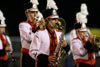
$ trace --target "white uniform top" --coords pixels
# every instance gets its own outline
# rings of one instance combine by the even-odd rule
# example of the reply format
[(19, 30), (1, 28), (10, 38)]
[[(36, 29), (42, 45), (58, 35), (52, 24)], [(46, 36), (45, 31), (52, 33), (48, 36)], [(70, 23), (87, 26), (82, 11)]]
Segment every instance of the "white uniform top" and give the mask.
[[(8, 42), (10, 46), (10, 50), (12, 51), (9, 52), (13, 52), (12, 44), (10, 39), (9, 36), (5, 35), (3, 35), (4, 39)], [(1, 39), (0, 40), (0, 50), (4, 49), (3, 48), (3, 45)]]
[[(70, 40), (71, 38), (70, 43), (71, 52), (73, 53), (73, 56), (74, 60), (79, 59), (89, 60), (88, 59), (88, 53), (86, 49), (84, 47), (85, 44), (78, 38), (77, 37), (76, 33), (75, 35), (75, 30), (72, 30), (70, 34), (70, 38), (71, 36)], [(85, 39), (88, 40), (88, 38)], [(95, 54), (94, 57), (95, 59)], [(89, 33), (90, 33), (90, 32), (89, 31)]]
[(4, 49), (3, 48), (2, 42), (0, 38), (0, 50)]
[[(44, 29), (44, 30), (36, 32), (36, 33), (33, 40), (32, 41), (29, 52), (30, 56), (34, 59), (36, 59), (39, 54), (43, 54), (48, 55), (50, 54), (50, 39), (47, 29)], [(60, 39), (61, 32), (59, 32), (55, 31), (57, 38), (57, 43), (59, 43), (59, 37)]]
[(24, 48), (29, 49), (32, 39), (34, 35), (34, 33), (32, 31), (32, 27), (30, 26), (31, 25), (25, 22), (23, 22), (19, 24), (19, 28), (21, 40), (22, 48)]
[(73, 29), (70, 33), (70, 41), (74, 38), (76, 38), (77, 37), (75, 29)]
[(75, 39), (71, 41), (71, 50), (73, 54), (74, 60), (77, 59), (81, 59), (79, 58), (84, 59), (88, 60), (88, 56), (87, 51), (83, 46), (84, 46), (81, 40), (77, 39)]

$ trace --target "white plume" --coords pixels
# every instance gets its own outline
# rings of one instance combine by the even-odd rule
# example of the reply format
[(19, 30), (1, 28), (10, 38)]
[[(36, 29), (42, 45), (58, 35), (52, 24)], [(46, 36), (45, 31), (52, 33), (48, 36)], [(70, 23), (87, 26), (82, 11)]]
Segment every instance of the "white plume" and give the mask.
[(3, 16), (3, 13), (0, 9), (0, 16)]
[(77, 13), (76, 12), (76, 17), (77, 23), (78, 23), (82, 24), (82, 28), (86, 28), (86, 24), (88, 20), (87, 18), (88, 12), (87, 7), (85, 3), (82, 3), (80, 9), (81, 7), (81, 11)]
[(84, 23), (82, 23), (82, 28), (86, 28), (86, 24)]
[(5, 16), (4, 18), (3, 13), (0, 9), (0, 20), (5, 20)]
[(58, 8), (54, 0), (47, 0), (47, 7), (45, 8), (49, 9), (54, 8), (52, 9), (58, 10)]
[(30, 0), (30, 2), (32, 2), (34, 4), (39, 5), (38, 0)]
[(81, 9), (81, 13), (86, 14), (84, 15), (89, 15), (87, 7), (88, 6), (84, 3), (82, 3), (80, 9)]

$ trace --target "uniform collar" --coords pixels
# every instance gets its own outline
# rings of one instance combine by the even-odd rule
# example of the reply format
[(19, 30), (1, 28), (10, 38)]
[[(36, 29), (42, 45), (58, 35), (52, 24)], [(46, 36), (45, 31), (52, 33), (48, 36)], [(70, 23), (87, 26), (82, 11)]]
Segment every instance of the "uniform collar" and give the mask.
[(47, 25), (47, 29), (50, 34), (54, 34), (55, 32), (55, 30), (53, 31), (52, 32), (48, 26)]

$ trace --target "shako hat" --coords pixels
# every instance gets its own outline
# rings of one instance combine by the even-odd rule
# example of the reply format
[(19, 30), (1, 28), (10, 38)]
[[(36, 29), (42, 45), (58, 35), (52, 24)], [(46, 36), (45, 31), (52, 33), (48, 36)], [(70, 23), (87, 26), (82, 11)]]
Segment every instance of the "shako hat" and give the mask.
[(5, 20), (5, 18), (2, 11), (0, 9), (0, 27), (6, 27)]
[(25, 2), (24, 7), (25, 12), (26, 10), (29, 11), (38, 11), (38, 4), (39, 6), (38, 0), (29, 0), (31, 1), (26, 3)]
[(54, 0), (47, 0), (47, 4), (46, 11), (44, 11), (44, 18), (48, 19), (49, 18), (59, 18), (58, 14), (57, 13), (58, 8)]

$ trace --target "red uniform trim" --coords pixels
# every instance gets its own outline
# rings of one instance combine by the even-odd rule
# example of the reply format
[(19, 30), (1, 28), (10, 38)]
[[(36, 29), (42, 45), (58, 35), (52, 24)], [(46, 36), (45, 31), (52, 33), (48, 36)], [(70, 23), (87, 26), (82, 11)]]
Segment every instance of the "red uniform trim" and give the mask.
[(36, 27), (36, 23), (32, 22), (28, 20), (20, 23), (28, 23), (32, 28), (33, 31)]
[[(4, 39), (3, 35), (0, 35), (0, 38), (2, 42), (3, 48), (4, 50), (7, 44), (6, 40)], [(6, 51), (5, 50), (6, 54), (4, 56), (0, 56), (0, 59), (3, 60), (8, 60), (8, 56)]]
[(93, 56), (94, 56), (93, 53), (94, 55), (93, 51), (92, 53), (88, 53), (88, 58), (90, 59), (87, 60), (81, 59), (77, 59), (76, 58), (75, 63), (83, 63), (91, 65), (94, 65), (96, 61)]
[(8, 60), (8, 57), (7, 52), (4, 56), (0, 56), (0, 59), (3, 60)]
[(3, 48), (5, 48), (7, 43), (3, 36), (4, 35), (0, 35), (0, 38), (2, 42), (3, 46)]
[(20, 67), (22, 67), (22, 61), (23, 53), (21, 53), (20, 59), (21, 57), (20, 62)]
[(58, 32), (63, 32), (60, 30), (55, 30)]
[(95, 64), (95, 60), (88, 60), (79, 59), (75, 60), (75, 63), (83, 63), (93, 65)]
[[(53, 43), (57, 45), (57, 38), (56, 33), (52, 34), (51, 34), (48, 32), (50, 39), (50, 55), (53, 55), (54, 50), (55, 52), (56, 47), (51, 45), (53, 44)], [(53, 34), (55, 38), (53, 41), (52, 36)]]
[(76, 67), (79, 67), (79, 63), (78, 62)]
[(36, 23), (32, 22), (28, 20), (28, 21), (25, 22), (29, 23), (32, 28), (33, 31), (36, 27)]
[(29, 54), (29, 50), (25, 48), (21, 48), (21, 52), (24, 53), (25, 53)]
[(71, 40), (81, 39), (78, 37), (74, 38)]

